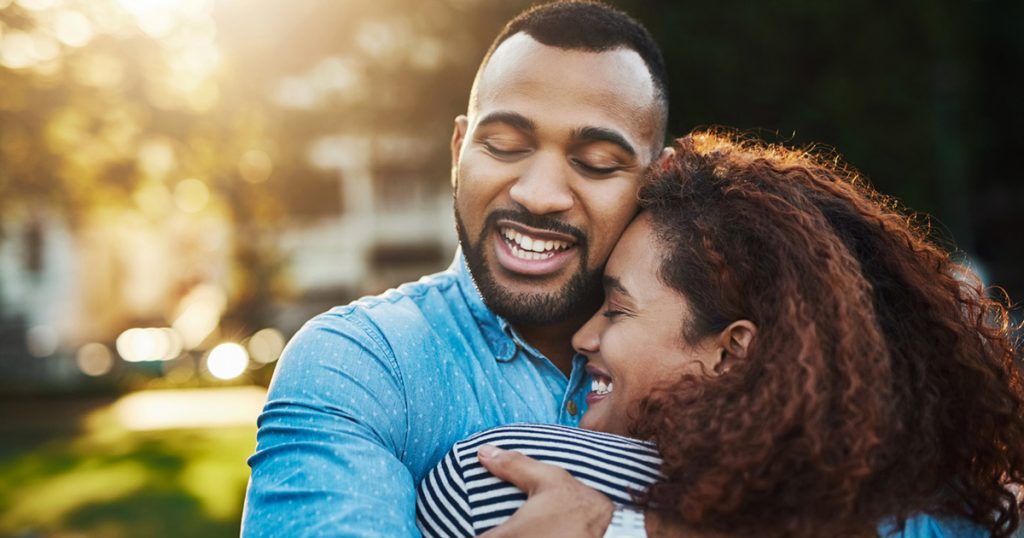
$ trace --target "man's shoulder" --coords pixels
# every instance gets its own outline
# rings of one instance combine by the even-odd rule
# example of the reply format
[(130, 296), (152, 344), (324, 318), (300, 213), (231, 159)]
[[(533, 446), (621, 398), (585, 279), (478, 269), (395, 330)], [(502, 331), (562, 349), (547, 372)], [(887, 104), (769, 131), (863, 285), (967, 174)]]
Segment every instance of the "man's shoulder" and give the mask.
[(355, 316), (384, 321), (394, 316), (410, 313), (425, 312), (433, 314), (435, 310), (443, 305), (458, 308), (468, 308), (457, 274), (452, 269), (424, 276), (418, 280), (405, 283), (376, 295), (364, 296), (345, 305), (337, 306), (320, 315), (330, 317), (350, 317)]
[(308, 320), (290, 340), (283, 353), (275, 377), (293, 380), (304, 391), (309, 377), (324, 378), (324, 370), (378, 378), (386, 374), (398, 379), (410, 376), (429, 364), (424, 358), (444, 355), (451, 346), (450, 340), (457, 339), (456, 331), (473, 330), (472, 316), (461, 291), (457, 276), (447, 271), (425, 277), (375, 296), (362, 297), (346, 305), (335, 307)]
[(413, 338), (417, 335), (435, 332), (440, 327), (463, 326), (472, 319), (472, 312), (459, 280), (459, 275), (449, 270), (425, 276), (416, 281), (406, 283), (377, 295), (361, 297), (345, 305), (337, 306), (312, 318), (306, 323), (304, 330), (322, 330), (345, 334), (355, 331), (390, 341), (394, 338)]

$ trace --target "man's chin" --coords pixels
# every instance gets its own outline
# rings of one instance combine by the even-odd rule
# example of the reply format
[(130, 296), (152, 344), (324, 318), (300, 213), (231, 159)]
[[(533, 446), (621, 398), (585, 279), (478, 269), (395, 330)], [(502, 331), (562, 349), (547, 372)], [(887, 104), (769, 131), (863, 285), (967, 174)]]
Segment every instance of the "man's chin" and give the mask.
[(532, 274), (526, 274), (502, 263), (493, 249), (498, 246), (488, 240), (488, 234), (484, 234), (476, 244), (467, 241), (465, 230), (460, 224), (458, 228), (464, 256), (472, 277), (488, 308), (514, 325), (546, 325), (576, 317), (586, 311), (587, 315), (597, 308), (601, 297), (600, 273), (589, 273), (583, 268), (580, 254), (575, 254), (570, 263), (562, 264), (556, 270)]
[(578, 271), (578, 267), (570, 267), (554, 272), (522, 272), (507, 267), (499, 263), (488, 263), (491, 281), (506, 293), (521, 295), (551, 295), (560, 293), (570, 286), (573, 277)]
[(481, 294), (488, 307), (495, 313), (515, 325), (541, 325), (553, 323), (572, 315), (575, 308), (570, 284), (561, 279), (548, 278), (543, 280), (530, 276), (515, 278), (503, 278), (490, 274), (486, 284), (480, 287)]

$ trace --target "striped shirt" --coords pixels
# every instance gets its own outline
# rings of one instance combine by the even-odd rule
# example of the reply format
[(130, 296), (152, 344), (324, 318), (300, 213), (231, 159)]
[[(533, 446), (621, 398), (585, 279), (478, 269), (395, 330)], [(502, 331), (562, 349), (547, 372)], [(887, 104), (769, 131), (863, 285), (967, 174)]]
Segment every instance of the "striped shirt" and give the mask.
[(507, 450), (514, 450), (541, 461), (559, 466), (588, 486), (604, 493), (615, 503), (633, 504), (633, 494), (644, 491), (662, 477), (659, 471), (661, 461), (652, 443), (610, 434), (555, 425), (515, 424), (481, 432), (455, 445), (438, 465), (424, 478), (419, 487), (417, 503), (417, 523), (424, 537), (467, 537), (476, 536), (506, 521), (526, 500), (526, 494), (510, 483), (499, 480), (482, 467), (477, 457), (477, 449), (484, 444), (491, 444)]
[[(480, 445), (489, 444), (523, 453), (535, 459), (561, 467), (588, 486), (604, 493), (615, 503), (634, 504), (632, 493), (644, 491), (663, 477), (659, 471), (661, 460), (652, 443), (610, 434), (557, 425), (529, 424), (514, 424), (484, 431), (456, 444), (419, 485), (417, 503), (417, 525), (425, 538), (476, 536), (503, 523), (526, 501), (526, 494), (511, 484), (497, 479), (481, 466), (476, 454)], [(985, 538), (988, 532), (963, 518), (938, 518), (923, 513), (908, 519), (902, 531), (896, 531), (891, 521), (879, 524), (879, 536), (886, 538)], [(1024, 537), (1024, 531), (1018, 529), (1016, 536)]]

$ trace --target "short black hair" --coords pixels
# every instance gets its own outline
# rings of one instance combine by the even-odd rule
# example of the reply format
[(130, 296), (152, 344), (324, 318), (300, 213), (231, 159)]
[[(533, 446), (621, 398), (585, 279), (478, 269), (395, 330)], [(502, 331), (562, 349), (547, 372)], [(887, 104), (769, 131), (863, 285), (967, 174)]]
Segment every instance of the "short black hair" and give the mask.
[(544, 45), (565, 49), (592, 52), (602, 52), (623, 47), (637, 52), (649, 70), (655, 89), (655, 97), (663, 111), (663, 122), (667, 121), (668, 107), (668, 87), (666, 67), (660, 50), (650, 33), (642, 24), (629, 15), (604, 3), (588, 0), (562, 0), (531, 7), (508, 22), (492, 43), (481, 64), (482, 70), (496, 49), (511, 36), (523, 32)]

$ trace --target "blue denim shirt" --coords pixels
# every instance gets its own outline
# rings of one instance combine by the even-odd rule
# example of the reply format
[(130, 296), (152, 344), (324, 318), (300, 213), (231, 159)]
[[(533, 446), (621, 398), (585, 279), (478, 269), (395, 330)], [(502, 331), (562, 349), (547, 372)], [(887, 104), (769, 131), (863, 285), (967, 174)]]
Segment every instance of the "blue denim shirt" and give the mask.
[(268, 401), (258, 421), (257, 450), (248, 460), (252, 470), (243, 517), (243, 536), (418, 536), (415, 524), (415, 486), (456, 442), (486, 428), (517, 422), (556, 423), (575, 427), (585, 406), (585, 359), (576, 356), (570, 379), (516, 333), (508, 323), (487, 309), (470, 277), (461, 254), (446, 271), (314, 317), (293, 337), (281, 357), (268, 393)]
[[(420, 536), (415, 524), (415, 487), (455, 443), (479, 431), (516, 422), (553, 423), (577, 427), (589, 387), (582, 357), (575, 357), (570, 380), (483, 303), (462, 258), (458, 253), (450, 269), (375, 297), (364, 298), (313, 318), (292, 338), (278, 364), (259, 423), (256, 452), (247, 460), (252, 470), (243, 513), (242, 536), (250, 537), (345, 536), (372, 537)], [(900, 538), (946, 538), (979, 535), (969, 529), (923, 516), (910, 521)]]
[(902, 532), (895, 532), (893, 525), (889, 523), (885, 523), (879, 526), (879, 536), (883, 538), (988, 538), (989, 534), (969, 521), (947, 517), (941, 518), (926, 515), (922, 515), (908, 520)]

